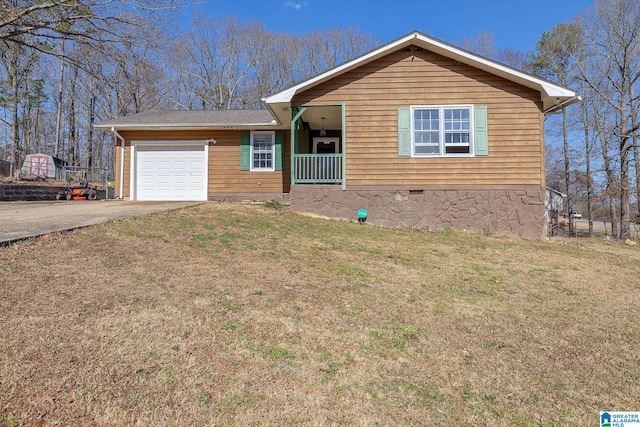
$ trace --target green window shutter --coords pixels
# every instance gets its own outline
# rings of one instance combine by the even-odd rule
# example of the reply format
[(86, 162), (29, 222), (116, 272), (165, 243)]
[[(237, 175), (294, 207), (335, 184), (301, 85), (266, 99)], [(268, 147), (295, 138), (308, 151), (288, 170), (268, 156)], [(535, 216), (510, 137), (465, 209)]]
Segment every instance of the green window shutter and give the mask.
[(275, 135), (275, 171), (279, 171), (283, 170), (284, 158), (284, 144), (285, 134), (282, 132), (277, 132)]
[(476, 106), (474, 110), (474, 133), (475, 155), (480, 156), (487, 156), (488, 154), (487, 110), (487, 106)]
[(404, 157), (411, 156), (411, 125), (410, 108), (406, 107), (399, 107), (398, 110), (398, 155)]
[(244, 171), (246, 170), (250, 170), (250, 166), (251, 162), (250, 155), (251, 150), (250, 147), (250, 133), (246, 132), (241, 134), (240, 156), (241, 158), (240, 166), (240, 170)]

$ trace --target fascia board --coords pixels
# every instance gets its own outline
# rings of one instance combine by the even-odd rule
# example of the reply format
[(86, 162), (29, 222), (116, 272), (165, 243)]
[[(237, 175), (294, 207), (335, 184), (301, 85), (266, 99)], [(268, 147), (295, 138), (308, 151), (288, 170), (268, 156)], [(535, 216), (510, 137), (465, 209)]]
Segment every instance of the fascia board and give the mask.
[[(264, 99), (264, 102), (268, 104), (286, 102), (290, 102), (299, 87), (303, 84), (299, 84), (282, 92), (269, 96)], [(309, 82), (304, 82), (307, 83)]]
[(244, 123), (240, 124), (223, 124), (205, 125), (183, 124), (158, 124), (148, 125), (140, 124), (112, 125), (104, 125), (102, 124), (94, 125), (95, 128), (100, 129), (110, 130), (112, 127), (120, 131), (135, 130), (222, 130), (245, 129), (265, 128), (266, 129), (287, 129), (287, 127), (276, 123)]
[(575, 92), (546, 82), (541, 83), (542, 91), (549, 97), (568, 98), (576, 96)]

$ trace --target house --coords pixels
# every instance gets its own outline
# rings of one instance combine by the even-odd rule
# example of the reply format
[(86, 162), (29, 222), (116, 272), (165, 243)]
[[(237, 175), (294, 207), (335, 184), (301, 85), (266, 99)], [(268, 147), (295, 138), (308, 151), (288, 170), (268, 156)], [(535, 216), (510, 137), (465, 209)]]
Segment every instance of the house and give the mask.
[(546, 187), (545, 205), (545, 209), (550, 212), (554, 211), (559, 212), (564, 212), (567, 210), (565, 208), (567, 200), (567, 195), (557, 190), (555, 190), (549, 187)]
[(347, 63), (264, 99), (266, 111), (208, 111), (148, 112), (101, 123), (96, 127), (109, 130), (117, 137), (116, 176), (118, 197), (138, 200), (272, 199), (289, 202), (294, 210), (354, 220), (360, 207), (368, 210), (367, 222), (380, 225), (483, 230), (539, 239), (545, 232), (545, 203), (544, 116), (580, 100), (576, 93), (415, 31)]
[(548, 234), (553, 235), (558, 234), (560, 225), (559, 220), (559, 212), (566, 212), (565, 208), (567, 201), (567, 195), (561, 192), (546, 186), (545, 203), (545, 215), (547, 223), (547, 228)]

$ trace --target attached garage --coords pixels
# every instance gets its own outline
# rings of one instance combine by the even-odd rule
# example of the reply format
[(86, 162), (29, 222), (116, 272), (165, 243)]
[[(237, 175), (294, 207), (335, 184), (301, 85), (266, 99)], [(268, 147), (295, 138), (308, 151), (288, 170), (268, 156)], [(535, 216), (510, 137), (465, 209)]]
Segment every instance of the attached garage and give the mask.
[[(278, 124), (267, 110), (224, 110), (190, 111), (149, 111), (96, 124), (96, 128), (110, 131), (114, 138), (116, 198), (124, 200), (155, 201), (257, 200), (284, 200), (284, 194), (289, 193), (290, 175), (289, 162), (285, 161), (290, 150), (288, 143), (290, 123)], [(249, 135), (260, 135), (264, 138), (256, 143)], [(261, 164), (249, 162), (252, 155), (255, 161), (260, 160)]]
[(131, 175), (132, 179), (130, 192), (132, 200), (153, 201), (192, 201), (207, 200), (207, 173), (208, 145), (206, 141), (133, 141), (131, 147), (133, 160)]

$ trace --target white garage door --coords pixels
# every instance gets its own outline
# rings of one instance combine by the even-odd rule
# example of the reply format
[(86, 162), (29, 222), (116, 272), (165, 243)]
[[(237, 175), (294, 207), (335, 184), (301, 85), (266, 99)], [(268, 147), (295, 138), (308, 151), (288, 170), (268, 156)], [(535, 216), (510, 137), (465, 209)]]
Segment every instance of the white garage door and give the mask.
[(207, 200), (207, 180), (206, 153), (204, 145), (179, 147), (173, 146), (136, 146), (135, 196), (137, 200), (162, 201), (174, 201)]

